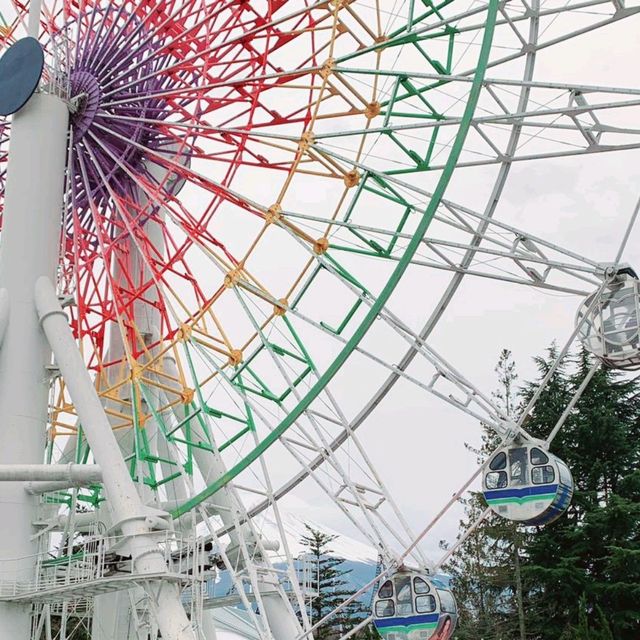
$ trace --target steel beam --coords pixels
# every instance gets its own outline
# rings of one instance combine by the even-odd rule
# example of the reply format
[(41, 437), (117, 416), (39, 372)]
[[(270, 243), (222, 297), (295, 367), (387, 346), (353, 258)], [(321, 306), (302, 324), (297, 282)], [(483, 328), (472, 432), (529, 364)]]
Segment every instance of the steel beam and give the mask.
[(84, 465), (71, 463), (58, 465), (34, 464), (0, 464), (0, 481), (51, 481), (68, 482), (71, 487), (77, 482), (91, 484), (89, 483), (101, 481), (102, 473), (99, 465)]

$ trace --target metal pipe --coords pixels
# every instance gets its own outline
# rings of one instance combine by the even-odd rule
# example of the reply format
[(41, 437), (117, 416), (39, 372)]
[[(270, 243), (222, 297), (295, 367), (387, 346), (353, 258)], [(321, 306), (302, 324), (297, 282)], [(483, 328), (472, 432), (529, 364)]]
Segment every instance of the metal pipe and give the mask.
[[(53, 286), (47, 277), (39, 278), (35, 287), (35, 301), (41, 325), (53, 352), (72, 399), (94, 457), (101, 467), (111, 520), (128, 539), (128, 552), (132, 555), (134, 571), (141, 574), (168, 572), (163, 552), (153, 540), (153, 523), (158, 524), (158, 512), (145, 506), (142, 502), (122, 456), (119, 446), (68, 323), (67, 317), (58, 300)], [(157, 592), (153, 594), (156, 602), (155, 613), (163, 638), (170, 640), (196, 640), (195, 635), (181, 602), (179, 588), (168, 581), (160, 584)]]
[(42, 0), (31, 0), (30, 5), (28, 19), (28, 35), (34, 38), (38, 38), (40, 27), (40, 21), (42, 9)]
[(71, 463), (66, 465), (24, 464), (0, 464), (0, 481), (52, 481), (65, 482), (72, 485), (78, 482), (88, 484), (101, 481), (102, 473), (99, 465), (82, 465)]
[(52, 492), (64, 491), (69, 489), (86, 487), (89, 484), (93, 484), (93, 482), (85, 482), (77, 480), (73, 481), (29, 481), (24, 484), (24, 490), (30, 495), (41, 495)]

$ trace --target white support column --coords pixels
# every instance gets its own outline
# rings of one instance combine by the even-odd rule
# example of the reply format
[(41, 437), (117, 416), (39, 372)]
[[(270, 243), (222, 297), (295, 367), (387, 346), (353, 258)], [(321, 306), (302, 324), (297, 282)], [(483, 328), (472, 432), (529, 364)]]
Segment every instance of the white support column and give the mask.
[[(0, 426), (2, 433), (0, 464), (38, 464), (44, 461), (45, 434), (47, 424), (49, 382), (46, 367), (50, 362), (50, 349), (39, 327), (34, 307), (34, 288), (37, 278), (42, 276), (55, 279), (58, 257), (67, 145), (68, 110), (64, 102), (56, 96), (35, 93), (26, 106), (13, 116), (4, 204), (3, 225), (0, 249), (0, 288), (6, 290), (7, 308), (6, 329), (0, 350)], [(0, 581), (34, 581), (36, 544), (30, 538), (35, 532), (32, 524), (38, 499), (24, 491), (22, 482), (2, 482), (0, 486), (0, 507), (4, 521), (12, 524), (0, 528)], [(30, 636), (30, 605), (4, 603), (0, 604), (0, 640), (28, 640)]]
[[(153, 539), (154, 526), (160, 524), (150, 509), (144, 506), (122, 456), (120, 449), (102, 405), (69, 326), (67, 318), (58, 301), (53, 286), (47, 278), (41, 278), (36, 282), (35, 301), (42, 328), (48, 340), (72, 399), (94, 457), (102, 469), (103, 480), (112, 521), (117, 524), (128, 540), (128, 549), (132, 556), (136, 573), (162, 573), (167, 571), (164, 555)], [(180, 592), (177, 586), (167, 581), (161, 585), (155, 596), (156, 602), (156, 619), (165, 640), (195, 640), (196, 637), (180, 600)]]
[(40, 26), (40, 20), (42, 9), (42, 0), (31, 0), (28, 19), (28, 35), (37, 39), (39, 34)]
[[(94, 622), (92, 640), (111, 640), (131, 628), (130, 593), (118, 592), (97, 596), (94, 600)], [(160, 314), (150, 303), (159, 301), (159, 294), (154, 287), (150, 287), (145, 295), (146, 302), (134, 301), (134, 316), (137, 329), (143, 338), (148, 337), (150, 343), (157, 339), (160, 323)], [(115, 282), (123, 282), (126, 287), (126, 279), (129, 274), (143, 282), (148, 282), (151, 277), (151, 272), (144, 262), (135, 240), (130, 237), (123, 241), (122, 254), (129, 261), (124, 275), (120, 266), (115, 262), (112, 268), (112, 274)], [(124, 357), (124, 343), (115, 321), (110, 329), (108, 359), (112, 361), (119, 360)], [(148, 242), (162, 255), (163, 246), (162, 225), (153, 219), (145, 221), (145, 234)], [(163, 439), (157, 437), (158, 427), (154, 418), (149, 418), (145, 424), (147, 438), (153, 453), (159, 454), (163, 459), (168, 457), (163, 449), (152, 450), (165, 444)], [(119, 429), (118, 437), (119, 445), (124, 456), (130, 456), (134, 450), (134, 429)], [(165, 492), (182, 496), (186, 494), (182, 478), (176, 478), (165, 485)], [(159, 182), (163, 181), (167, 169), (147, 160), (147, 168), (154, 179)], [(138, 483), (139, 494), (144, 502), (149, 504), (157, 498), (157, 493), (146, 485)], [(131, 406), (111, 400), (111, 408), (122, 414), (130, 414)], [(148, 206), (148, 198), (142, 191), (138, 189), (138, 201), (142, 207)], [(161, 462), (162, 472), (165, 478), (176, 470), (168, 470), (169, 465)], [(111, 373), (109, 384), (119, 383), (119, 373)], [(155, 397), (156, 391), (149, 388), (148, 394)], [(127, 392), (126, 388), (120, 391), (124, 400)], [(140, 400), (145, 413), (146, 401)], [(153, 374), (149, 372), (149, 377), (154, 378)], [(162, 216), (161, 210), (157, 215)]]
[[(263, 607), (263, 614), (267, 621), (274, 640), (294, 640), (301, 634), (302, 630), (291, 606), (279, 584), (278, 578), (271, 569), (268, 557), (260, 558), (260, 552), (254, 557), (258, 576), (257, 587), (262, 599)], [(234, 525), (233, 512), (239, 518), (244, 517), (244, 509), (240, 504), (232, 488), (226, 487), (212, 496), (211, 501), (220, 506), (219, 514), (225, 526), (230, 527)], [(194, 459), (207, 485), (226, 474), (226, 466), (219, 455), (198, 449), (193, 450)], [(241, 538), (253, 548), (259, 544), (254, 531), (249, 524), (240, 525), (241, 531), (230, 532), (231, 545), (238, 545), (237, 553), (241, 566), (243, 562), (239, 547), (242, 543)], [(191, 426), (191, 436), (194, 440), (207, 441), (206, 437), (195, 419)]]
[[(260, 593), (264, 607), (263, 614), (268, 621), (269, 627), (275, 640), (293, 640), (301, 634), (302, 630), (290, 603), (279, 586), (277, 577), (270, 569), (268, 557), (260, 559), (257, 553), (256, 561), (259, 577), (257, 587)], [(225, 526), (231, 529), (234, 525), (234, 512), (237, 518), (244, 517), (244, 509), (231, 486), (227, 486), (212, 496), (210, 501), (220, 507), (219, 514)], [(211, 484), (226, 473), (226, 465), (218, 453), (206, 451), (195, 447), (193, 453), (194, 460), (206, 484)], [(241, 566), (243, 562), (240, 550), (242, 539), (253, 548), (261, 544), (250, 525), (243, 524), (240, 531), (233, 530), (229, 535), (230, 540), (229, 553), (234, 546), (233, 557)], [(192, 420), (190, 437), (195, 441), (208, 442), (208, 437), (197, 420)], [(167, 372), (176, 378), (178, 373), (175, 362), (171, 359), (167, 359)]]

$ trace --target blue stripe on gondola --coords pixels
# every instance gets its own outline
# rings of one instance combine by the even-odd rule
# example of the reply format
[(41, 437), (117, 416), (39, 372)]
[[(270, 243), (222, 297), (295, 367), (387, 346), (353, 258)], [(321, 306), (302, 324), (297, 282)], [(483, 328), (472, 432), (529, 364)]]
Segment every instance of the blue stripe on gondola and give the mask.
[(516, 497), (519, 498), (529, 496), (547, 494), (558, 491), (558, 484), (549, 484), (547, 485), (538, 485), (521, 488), (510, 488), (498, 490), (485, 490), (484, 495), (487, 500), (502, 498)]
[(439, 613), (434, 613), (432, 614), (418, 615), (402, 617), (397, 617), (380, 619), (376, 619), (375, 622), (376, 627), (381, 628), (392, 626), (409, 626), (417, 624), (421, 624), (438, 622), (439, 618)]
[(570, 502), (573, 495), (573, 487), (561, 483), (558, 495), (551, 505), (538, 517), (527, 521), (528, 524), (539, 526), (553, 521), (560, 517), (566, 510)]

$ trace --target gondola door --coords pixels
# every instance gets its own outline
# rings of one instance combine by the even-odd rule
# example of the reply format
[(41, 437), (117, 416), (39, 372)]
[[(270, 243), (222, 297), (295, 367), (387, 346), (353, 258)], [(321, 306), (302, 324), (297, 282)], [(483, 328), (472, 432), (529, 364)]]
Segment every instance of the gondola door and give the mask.
[(517, 447), (508, 450), (509, 460), (510, 486), (515, 487), (525, 485), (529, 483), (528, 470), (528, 451), (527, 447)]

